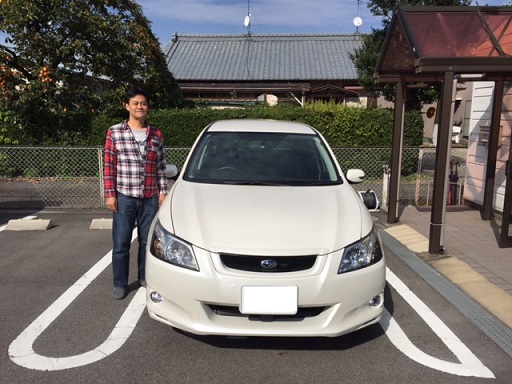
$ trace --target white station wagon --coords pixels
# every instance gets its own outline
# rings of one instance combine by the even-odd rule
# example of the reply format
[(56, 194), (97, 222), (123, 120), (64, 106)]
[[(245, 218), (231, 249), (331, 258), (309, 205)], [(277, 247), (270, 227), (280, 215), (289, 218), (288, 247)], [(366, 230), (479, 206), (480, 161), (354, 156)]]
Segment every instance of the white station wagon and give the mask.
[(187, 332), (202, 335), (253, 336), (337, 336), (357, 330), (379, 321), (384, 306), (385, 260), (380, 239), (371, 216), (362, 199), (348, 182), (361, 182), (365, 174), (360, 170), (350, 170), (344, 175), (328, 144), (318, 131), (303, 123), (263, 120), (227, 120), (216, 122), (205, 128), (196, 141), (183, 167), (153, 222), (149, 235), (146, 261), (147, 309), (152, 318)]

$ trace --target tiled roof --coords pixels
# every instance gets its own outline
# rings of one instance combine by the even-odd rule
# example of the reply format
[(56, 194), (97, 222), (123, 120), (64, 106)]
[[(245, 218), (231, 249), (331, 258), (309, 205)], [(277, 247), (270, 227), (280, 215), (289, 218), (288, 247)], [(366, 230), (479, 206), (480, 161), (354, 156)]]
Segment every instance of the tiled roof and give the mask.
[(287, 35), (283, 34), (245, 35), (197, 35), (185, 34), (175, 36), (164, 50), (168, 61), (168, 67), (178, 81), (274, 81), (327, 80), (349, 80), (357, 79), (357, 72), (348, 54), (362, 46), (361, 36), (352, 34), (315, 34)]

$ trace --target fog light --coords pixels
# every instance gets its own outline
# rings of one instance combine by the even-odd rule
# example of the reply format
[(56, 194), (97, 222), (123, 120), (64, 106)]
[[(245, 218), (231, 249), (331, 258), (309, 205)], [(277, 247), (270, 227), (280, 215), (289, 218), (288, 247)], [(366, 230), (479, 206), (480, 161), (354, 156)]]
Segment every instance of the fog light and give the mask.
[(377, 295), (369, 301), (369, 305), (372, 307), (378, 307), (381, 303), (381, 295)]
[(159, 303), (163, 301), (163, 297), (157, 292), (153, 291), (150, 295), (151, 300), (155, 303)]

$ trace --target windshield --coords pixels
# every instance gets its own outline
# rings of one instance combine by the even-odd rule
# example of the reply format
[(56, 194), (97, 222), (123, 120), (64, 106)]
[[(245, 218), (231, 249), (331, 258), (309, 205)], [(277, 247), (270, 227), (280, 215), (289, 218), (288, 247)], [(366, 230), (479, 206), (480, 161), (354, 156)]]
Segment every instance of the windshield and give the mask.
[(183, 178), (188, 181), (207, 183), (214, 183), (264, 185), (327, 185), (338, 184), (343, 181), (339, 176), (335, 165), (322, 139), (317, 135), (286, 133), (252, 132), (206, 132), (195, 147), (184, 173)]

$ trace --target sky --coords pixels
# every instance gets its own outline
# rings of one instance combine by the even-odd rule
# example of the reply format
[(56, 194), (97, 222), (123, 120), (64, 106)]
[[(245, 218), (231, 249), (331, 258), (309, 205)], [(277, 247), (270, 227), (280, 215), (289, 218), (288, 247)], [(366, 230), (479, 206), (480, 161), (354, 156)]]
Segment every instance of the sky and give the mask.
[[(368, 0), (183, 0), (135, 0), (142, 6), (144, 14), (151, 22), (153, 31), (163, 47), (167, 45), (175, 33), (182, 34), (244, 34), (249, 31), (254, 34), (310, 34), (333, 33), (370, 33), (373, 28), (381, 28), (381, 19), (372, 16), (368, 8)], [(473, 5), (492, 5), (499, 6), (512, 3), (512, 0), (483, 0), (479, 1), (473, 0)], [(249, 29), (244, 26), (244, 20), (250, 12), (251, 18)], [(361, 18), (362, 23), (358, 28), (353, 24), (356, 17)], [(4, 42), (5, 35), (0, 32), (0, 41)]]
[[(175, 33), (182, 34), (245, 34), (249, 29), (252, 34), (290, 33), (354, 33), (358, 31), (362, 33), (369, 33), (374, 28), (381, 28), (381, 19), (372, 16), (368, 8), (368, 2), (363, 0), (318, 0), (165, 0), (136, 0), (142, 7), (145, 15), (152, 23), (152, 29), (162, 45), (166, 45)], [(484, 0), (477, 3), (473, 0), (473, 5), (503, 5), (511, 2), (509, 0)], [(251, 16), (251, 20), (249, 28), (244, 27), (244, 21), (249, 12)], [(362, 18), (362, 23), (357, 29), (353, 22), (356, 17)]]

